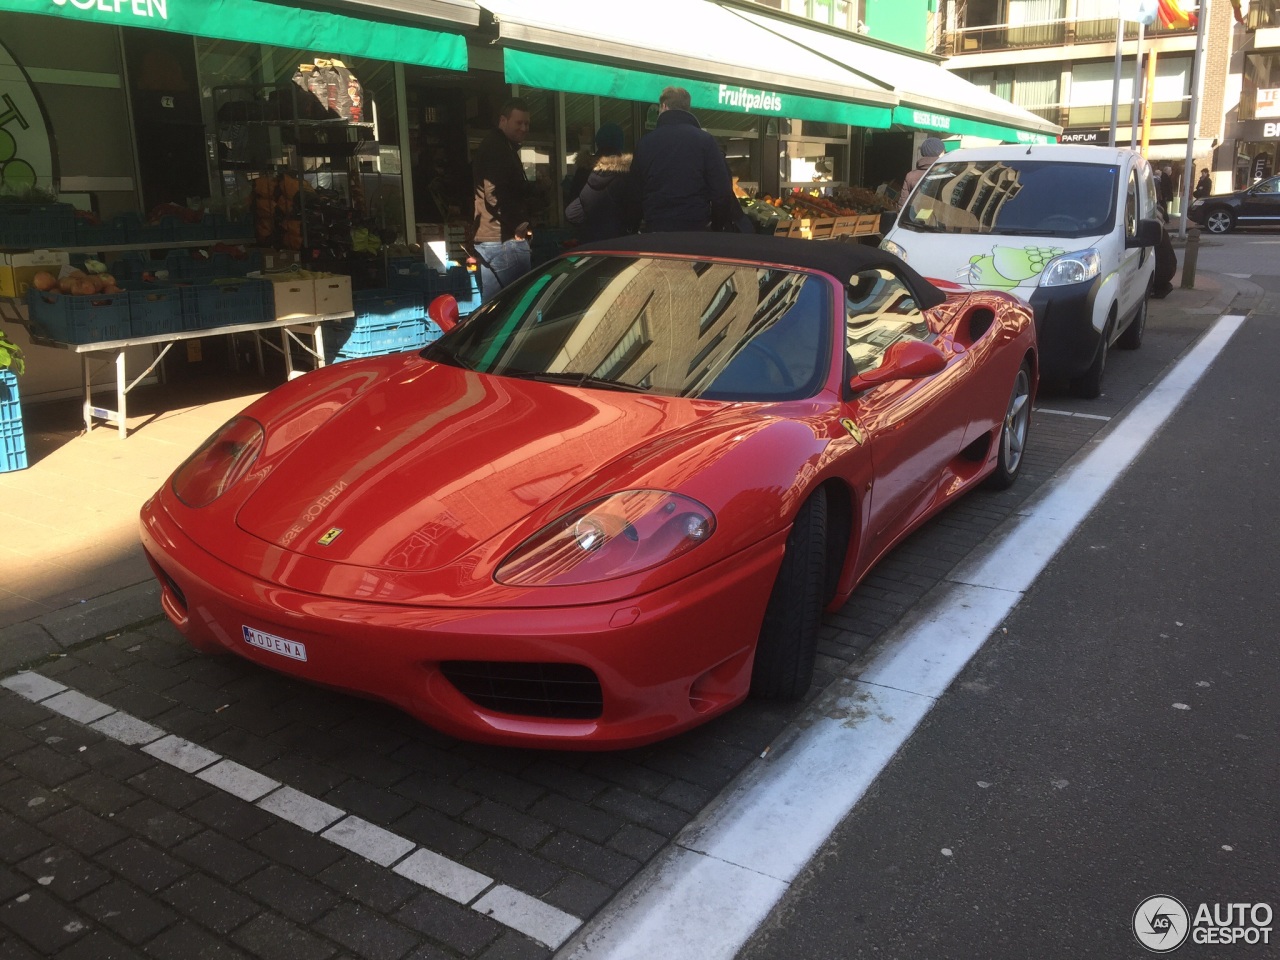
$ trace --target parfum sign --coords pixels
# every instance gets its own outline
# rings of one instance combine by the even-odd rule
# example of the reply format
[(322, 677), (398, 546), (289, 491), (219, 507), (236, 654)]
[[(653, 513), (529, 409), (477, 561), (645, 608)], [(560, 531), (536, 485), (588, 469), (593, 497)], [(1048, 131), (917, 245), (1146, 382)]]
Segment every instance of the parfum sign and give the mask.
[(4, 46), (0, 43), (0, 193), (23, 194), (34, 188), (53, 190), (53, 154), (49, 130), (44, 112), (27, 76)]
[(53, 6), (61, 8), (69, 6), (82, 11), (96, 11), (104, 13), (119, 15), (123, 14), (131, 18), (168, 20), (167, 6), (168, 0), (51, 0)]

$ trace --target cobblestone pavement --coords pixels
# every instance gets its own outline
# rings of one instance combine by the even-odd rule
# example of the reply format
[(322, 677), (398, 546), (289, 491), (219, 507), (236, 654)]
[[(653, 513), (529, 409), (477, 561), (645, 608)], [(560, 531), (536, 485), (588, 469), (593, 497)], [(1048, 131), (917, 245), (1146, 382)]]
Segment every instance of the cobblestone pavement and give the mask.
[[(300, 958), (542, 960), (607, 902), (802, 712), (805, 704), (782, 707), (752, 702), (692, 732), (651, 747), (609, 754), (534, 752), (463, 744), (431, 731), (389, 707), (293, 682), (234, 658), (193, 654), (156, 611), (154, 590), (141, 586), (124, 604), (150, 618), (100, 637), (84, 626), (53, 656), (34, 656), (5, 674), (0, 692), (0, 958)], [(1212, 321), (1219, 310), (1177, 308), (1168, 301), (1154, 303), (1143, 349), (1110, 353), (1103, 398), (1081, 402), (1049, 389), (1042, 391), (1021, 479), (1009, 492), (975, 492), (915, 533), (876, 569), (845, 608), (825, 620), (813, 696), (899, 617), (1158, 376)], [(4, 643), (18, 643), (32, 626), (0, 633)]]

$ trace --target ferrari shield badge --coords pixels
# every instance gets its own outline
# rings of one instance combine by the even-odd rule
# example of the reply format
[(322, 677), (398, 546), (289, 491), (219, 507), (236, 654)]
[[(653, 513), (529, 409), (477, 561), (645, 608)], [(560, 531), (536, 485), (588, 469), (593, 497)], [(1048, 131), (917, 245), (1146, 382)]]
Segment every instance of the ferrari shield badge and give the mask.
[(863, 445), (865, 438), (864, 432), (855, 421), (849, 418), (841, 418), (841, 424), (858, 445)]
[(342, 528), (332, 527), (325, 532), (318, 540), (317, 543), (322, 546), (327, 546), (332, 544), (343, 532)]

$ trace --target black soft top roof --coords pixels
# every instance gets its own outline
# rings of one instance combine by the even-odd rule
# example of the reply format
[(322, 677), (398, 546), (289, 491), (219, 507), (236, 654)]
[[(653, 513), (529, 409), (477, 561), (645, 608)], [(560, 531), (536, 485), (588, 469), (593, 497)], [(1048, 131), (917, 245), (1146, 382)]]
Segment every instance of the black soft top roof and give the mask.
[(704, 232), (680, 232), (676, 233), (645, 233), (585, 244), (572, 249), (569, 253), (597, 253), (666, 254), (767, 262), (789, 267), (826, 272), (844, 282), (858, 272), (875, 267), (888, 267), (904, 277), (915, 292), (921, 308), (933, 307), (945, 301), (946, 296), (896, 256), (869, 245), (829, 240), (812, 240), (732, 233)]

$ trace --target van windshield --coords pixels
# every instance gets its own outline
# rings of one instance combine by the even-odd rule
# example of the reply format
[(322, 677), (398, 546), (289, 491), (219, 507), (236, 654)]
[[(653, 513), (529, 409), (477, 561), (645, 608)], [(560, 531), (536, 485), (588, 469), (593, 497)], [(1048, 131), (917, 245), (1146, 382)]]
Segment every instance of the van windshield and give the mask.
[(944, 159), (931, 165), (898, 222), (903, 228), (925, 232), (1076, 238), (1109, 233), (1114, 225), (1119, 179), (1117, 165), (1028, 160), (949, 161)]

